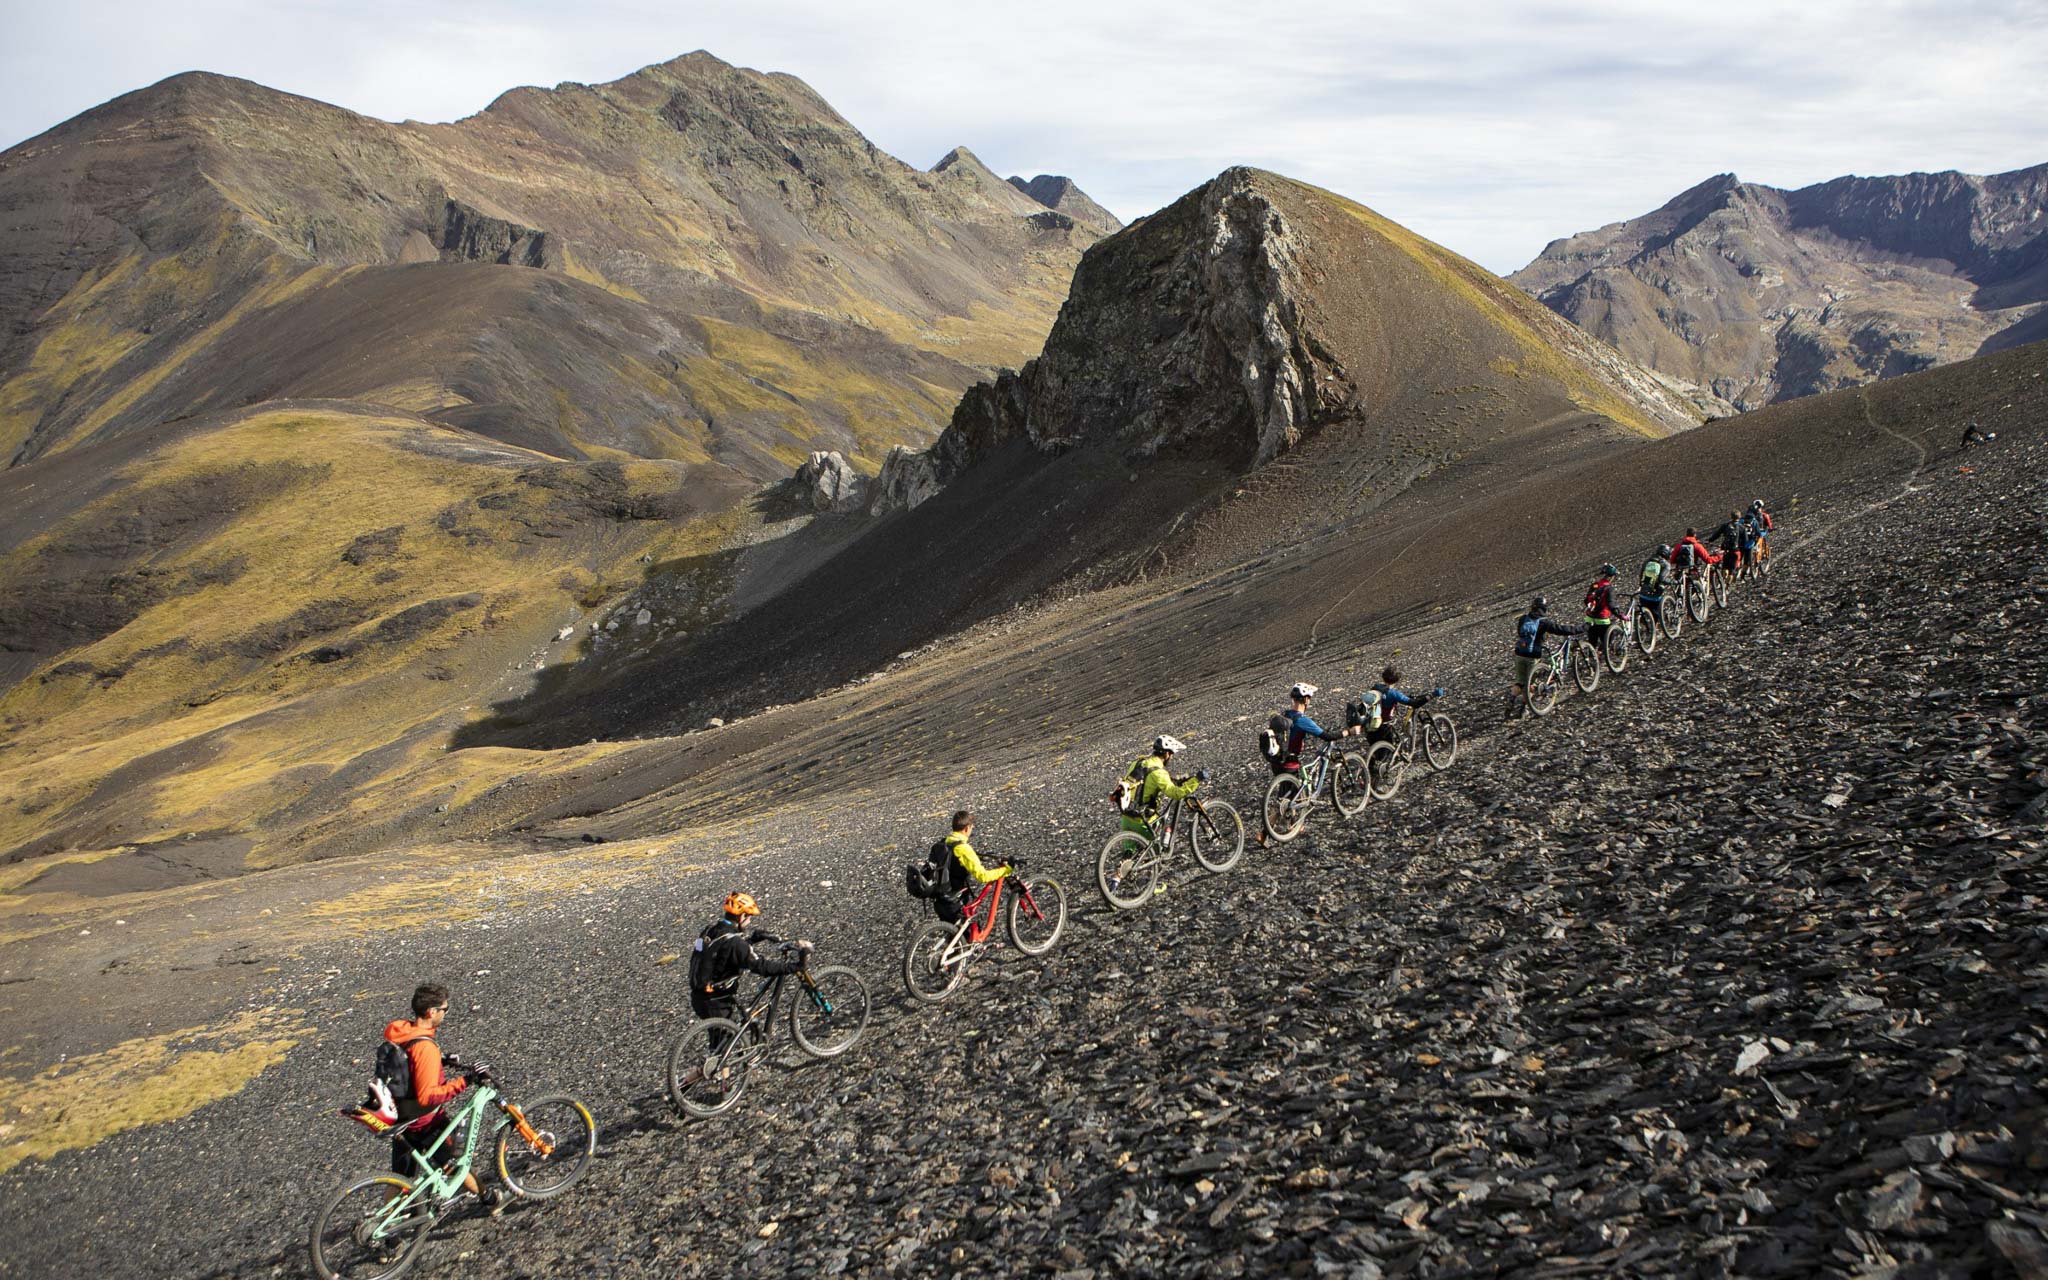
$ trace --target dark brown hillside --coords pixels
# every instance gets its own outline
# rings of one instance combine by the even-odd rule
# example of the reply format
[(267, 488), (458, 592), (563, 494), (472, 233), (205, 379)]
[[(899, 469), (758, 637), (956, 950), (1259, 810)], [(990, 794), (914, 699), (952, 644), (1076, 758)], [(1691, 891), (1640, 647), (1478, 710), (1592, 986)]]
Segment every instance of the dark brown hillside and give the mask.
[(687, 646), (622, 668), (595, 658), (462, 737), (468, 743), (555, 745), (692, 726), (713, 715), (798, 698), (874, 669), (900, 652), (1054, 591), (1218, 570), (1291, 549), (1367, 517), (1433, 470), (1460, 477), (1503, 462), (1523, 472), (1594, 455), (1695, 423), (1683, 398), (1473, 266), (1351, 202), (1274, 175), (1235, 169), (1090, 250), (1044, 352), (1022, 370), (971, 390), (928, 455), (892, 458), (880, 482), (887, 497), (894, 472), (918, 469), (947, 484), (933, 498), (880, 524), (780, 598), (699, 636)]

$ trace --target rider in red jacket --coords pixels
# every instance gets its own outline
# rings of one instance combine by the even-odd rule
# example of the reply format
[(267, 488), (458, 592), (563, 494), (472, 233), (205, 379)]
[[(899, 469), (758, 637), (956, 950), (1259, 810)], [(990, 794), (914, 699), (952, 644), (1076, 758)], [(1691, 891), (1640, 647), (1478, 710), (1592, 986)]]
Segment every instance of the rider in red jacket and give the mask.
[(1672, 560), (1673, 567), (1683, 569), (1688, 561), (1697, 566), (1720, 564), (1721, 556), (1710, 551), (1704, 542), (1699, 539), (1697, 528), (1688, 528), (1685, 535), (1673, 549)]

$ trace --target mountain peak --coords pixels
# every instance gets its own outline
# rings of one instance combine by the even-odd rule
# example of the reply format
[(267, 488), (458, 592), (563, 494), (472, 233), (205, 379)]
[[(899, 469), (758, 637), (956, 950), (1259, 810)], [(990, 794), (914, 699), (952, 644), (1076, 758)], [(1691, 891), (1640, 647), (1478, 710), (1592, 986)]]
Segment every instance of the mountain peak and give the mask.
[(1014, 175), (1008, 179), (1008, 183), (1041, 205), (1066, 215), (1077, 222), (1108, 234), (1121, 229), (1123, 225), (1114, 215), (1094, 201), (1069, 178), (1063, 175), (1040, 174), (1028, 180)]

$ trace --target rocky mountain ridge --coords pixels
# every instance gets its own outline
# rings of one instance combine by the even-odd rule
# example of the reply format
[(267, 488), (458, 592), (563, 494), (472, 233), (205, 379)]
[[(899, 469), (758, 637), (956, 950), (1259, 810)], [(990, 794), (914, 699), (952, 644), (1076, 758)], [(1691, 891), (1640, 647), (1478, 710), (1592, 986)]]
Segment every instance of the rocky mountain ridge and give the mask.
[[(189, 843), (191, 856), (159, 860), (171, 878), (232, 874), (332, 847), (307, 832), (369, 789), (447, 784), (439, 750), (475, 708), (514, 695), (593, 638), (646, 650), (723, 614), (729, 602), (715, 551), (762, 526), (750, 497), (818, 451), (837, 452), (849, 477), (875, 473), (892, 447), (930, 441), (971, 383), (1038, 350), (1092, 231), (1039, 204), (962, 151), (935, 173), (887, 156), (797, 78), (734, 67), (700, 51), (603, 84), (514, 89), (460, 122), (391, 124), (234, 78), (192, 72), (118, 98), (0, 154), (0, 782), (15, 799), (0, 816), (0, 863)], [(599, 612), (648, 578), (681, 582), (672, 607), (610, 619)]]
[(1985, 177), (1952, 172), (1838, 179), (1788, 191), (1717, 174), (1652, 213), (1553, 242), (1511, 280), (1629, 357), (1667, 375), (1706, 387), (1743, 409), (1911, 371), (2042, 337), (2048, 291), (2048, 164)]
[[(872, 458), (934, 431), (976, 369), (1016, 361), (1035, 347), (1093, 230), (1033, 220), (1045, 209), (974, 162), (972, 181), (943, 166), (927, 174), (885, 155), (797, 79), (735, 68), (698, 52), (603, 85), (511, 90), (478, 114), (449, 125), (389, 124), (227, 77), (191, 73), (124, 96), (0, 155), (0, 211), (10, 231), (0, 273), (0, 447), (17, 462), (133, 425), (292, 395), (350, 398), (463, 418), (466, 429), (545, 438), (560, 457), (602, 448), (737, 468), (759, 483), (801, 459), (813, 439)], [(586, 345), (573, 322), (560, 328), (578, 357), (628, 388), (658, 388), (659, 411), (594, 386), (564, 407), (491, 363), (486, 336), (496, 315), (465, 314), (403, 363), (352, 379), (349, 369), (380, 336), (352, 328), (278, 377), (241, 369), (215, 354), (284, 311), (346, 312), (326, 296), (337, 272), (377, 271), (384, 315), (415, 305), (461, 263), (527, 265), (551, 276), (570, 309), (623, 308), (634, 323)]]

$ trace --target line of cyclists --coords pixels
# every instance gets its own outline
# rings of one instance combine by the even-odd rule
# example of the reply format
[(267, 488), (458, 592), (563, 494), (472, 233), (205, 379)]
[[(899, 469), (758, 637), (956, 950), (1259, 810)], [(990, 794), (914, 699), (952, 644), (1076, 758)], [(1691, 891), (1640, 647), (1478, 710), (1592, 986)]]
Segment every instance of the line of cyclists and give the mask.
[[(386, 1026), (367, 1097), (341, 1114), (392, 1140), (391, 1172), (360, 1176), (334, 1195), (313, 1222), (314, 1269), (325, 1280), (390, 1280), (410, 1268), (431, 1225), (469, 1199), (496, 1216), (513, 1197), (541, 1199), (560, 1193), (582, 1175), (595, 1151), (596, 1127), (586, 1107), (565, 1095), (548, 1095), (522, 1107), (503, 1095), (490, 1068), (441, 1053), (436, 1037), (448, 1010), (448, 989), (428, 982), (412, 995), (412, 1017)], [(767, 1053), (787, 979), (797, 979), (787, 1018), (798, 1048), (819, 1059), (845, 1052), (858, 1039), (871, 1011), (865, 982), (842, 965), (812, 971), (810, 940), (784, 941), (760, 927), (761, 907), (750, 893), (735, 891), (694, 941), (686, 968), (695, 1023), (669, 1052), (668, 1094), (684, 1114), (709, 1117), (734, 1105), (750, 1067)], [(1448, 716), (1419, 714), (1448, 691), (1407, 692), (1400, 669), (1389, 664), (1378, 682), (1345, 705), (1342, 724), (1326, 729), (1310, 712), (1319, 687), (1303, 681), (1289, 686), (1288, 705), (1258, 732), (1257, 749), (1273, 775), (1257, 840), (1261, 848), (1299, 833), (1301, 816), (1325, 788), (1346, 817), (1399, 785), (1399, 768), (1421, 751), (1438, 770), (1450, 766), (1457, 736)], [(1767, 572), (1774, 521), (1760, 498), (1702, 538), (1695, 528), (1646, 557), (1633, 601), (1615, 600), (1616, 566), (1606, 563), (1586, 593), (1583, 625), (1556, 622), (1541, 595), (1516, 622), (1510, 720), (1537, 710), (1553, 637), (1586, 645), (1594, 662), (1639, 627), (1661, 627), (1675, 636), (1692, 589), (1706, 594), (1715, 576)], [(963, 808), (921, 862), (905, 867), (905, 888), (937, 917), (913, 938), (904, 960), (905, 987), (920, 1001), (937, 1002), (957, 990), (971, 960), (993, 943), (1007, 884), (1009, 939), (1027, 955), (1047, 952), (1064, 930), (1065, 890), (1050, 876), (1026, 881), (1017, 858), (991, 866), (972, 843), (978, 817)], [(1134, 909), (1166, 893), (1164, 869), (1183, 844), (1207, 871), (1228, 871), (1244, 852), (1244, 825), (1232, 805), (1197, 794), (1211, 777), (1205, 768), (1176, 777), (1171, 764), (1188, 748), (1162, 733), (1116, 782), (1117, 829), (1098, 861), (1098, 884), (1112, 909)], [(496, 1136), (497, 1167), (506, 1190), (479, 1185), (473, 1167), (485, 1129)], [(750, 994), (741, 989), (749, 974), (763, 980)]]

